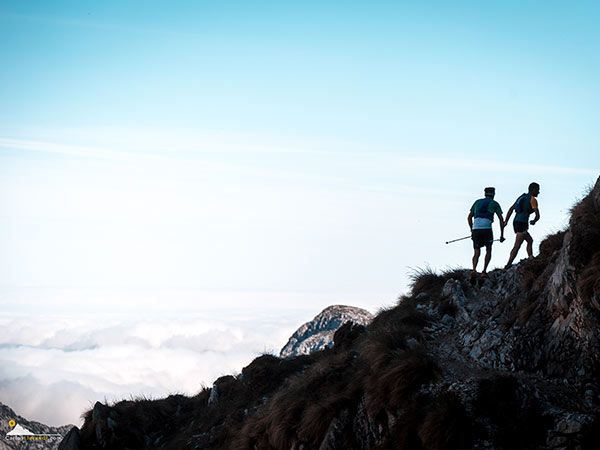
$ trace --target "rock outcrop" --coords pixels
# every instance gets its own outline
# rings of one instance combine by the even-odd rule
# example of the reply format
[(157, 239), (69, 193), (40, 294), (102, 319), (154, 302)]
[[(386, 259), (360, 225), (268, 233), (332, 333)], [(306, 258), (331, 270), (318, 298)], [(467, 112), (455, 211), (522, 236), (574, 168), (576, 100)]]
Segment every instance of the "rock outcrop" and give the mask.
[(257, 449), (332, 450), (336, 449), (445, 448), (600, 448), (600, 332), (600, 178), (591, 192), (572, 209), (569, 228), (546, 238), (540, 245), (540, 254), (506, 270), (496, 270), (476, 286), (469, 283), (468, 271), (459, 270), (438, 274), (426, 270), (415, 277), (410, 295), (402, 296), (395, 306), (379, 312), (366, 327), (347, 323), (334, 332), (334, 347), (295, 357), (260, 356), (235, 376), (223, 377), (195, 397), (172, 396), (164, 400), (118, 403), (111, 406), (98, 404), (85, 417), (79, 448), (123, 448)]
[(371, 321), (373, 317), (371, 313), (363, 309), (351, 306), (337, 305), (333, 305), (326, 308), (312, 320), (302, 325), (290, 338), (288, 342), (282, 349), (279, 357), (286, 358), (313, 353), (333, 346), (333, 340), (335, 332), (343, 325), (348, 322), (364, 326), (368, 325)]
[(0, 402), (0, 449), (57, 449), (62, 439), (74, 425), (67, 425), (59, 427), (54, 427), (48, 426), (39, 422), (28, 420), (18, 415), (9, 407)]

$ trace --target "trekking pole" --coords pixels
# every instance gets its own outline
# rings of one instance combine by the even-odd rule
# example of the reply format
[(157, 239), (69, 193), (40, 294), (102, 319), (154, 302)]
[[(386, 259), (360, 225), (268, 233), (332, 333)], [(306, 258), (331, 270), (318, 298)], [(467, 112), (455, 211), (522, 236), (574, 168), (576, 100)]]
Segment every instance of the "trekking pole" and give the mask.
[(471, 238), (470, 234), (469, 236), (448, 241), (446, 241), (446, 245), (447, 244)]

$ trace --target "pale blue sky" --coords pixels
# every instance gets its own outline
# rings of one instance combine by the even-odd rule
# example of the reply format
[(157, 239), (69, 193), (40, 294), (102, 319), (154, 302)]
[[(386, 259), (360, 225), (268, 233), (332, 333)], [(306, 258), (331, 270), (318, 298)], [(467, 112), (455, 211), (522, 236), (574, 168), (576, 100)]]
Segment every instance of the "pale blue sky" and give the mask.
[[(32, 2), (3, 1), (0, 7), (0, 264), (0, 288), (59, 287), (150, 289), (184, 288), (253, 292), (362, 293), (376, 304), (391, 300), (406, 287), (407, 267), (469, 265), (470, 244), (443, 245), (443, 241), (467, 234), (465, 214), (486, 185), (495, 185), (505, 210), (530, 181), (540, 181), (542, 221), (536, 226), (535, 239), (563, 226), (569, 206), (600, 173), (599, 137), (600, 9), (597, 2), (203, 2), (114, 1)], [(497, 249), (492, 266), (504, 265), (508, 244)]]

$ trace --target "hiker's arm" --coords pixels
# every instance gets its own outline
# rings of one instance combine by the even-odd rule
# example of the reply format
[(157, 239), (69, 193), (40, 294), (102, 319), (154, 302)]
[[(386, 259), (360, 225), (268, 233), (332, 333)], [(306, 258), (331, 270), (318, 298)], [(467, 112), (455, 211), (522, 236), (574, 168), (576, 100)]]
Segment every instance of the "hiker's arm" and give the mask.
[(506, 220), (505, 218), (504, 225), (506, 226), (507, 223), (508, 225), (508, 222), (512, 214), (514, 209), (514, 205), (512, 205), (509, 209), (507, 213)]
[(467, 218), (469, 226), (472, 231), (473, 225), (473, 213), (471, 210)]
[(499, 220), (501, 234), (500, 238), (500, 242), (502, 242), (505, 240), (504, 235), (505, 224), (504, 219), (501, 213), (500, 212), (496, 212), (496, 214)]
[(540, 215), (538, 207), (537, 209), (536, 207), (533, 211), (535, 215), (535, 219), (530, 222), (531, 225), (535, 225), (536, 222), (539, 221)]

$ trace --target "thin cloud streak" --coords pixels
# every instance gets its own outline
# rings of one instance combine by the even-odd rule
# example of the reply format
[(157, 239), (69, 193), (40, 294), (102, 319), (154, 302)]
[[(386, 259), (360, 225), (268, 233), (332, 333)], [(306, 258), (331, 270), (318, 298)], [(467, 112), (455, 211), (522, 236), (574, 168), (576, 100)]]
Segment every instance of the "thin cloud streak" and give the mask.
[[(165, 147), (172, 148), (171, 152), (160, 155), (147, 152), (132, 152), (122, 149), (68, 144), (47, 141), (0, 138), (0, 149), (42, 152), (70, 156), (132, 162), (145, 160), (155, 161), (201, 162), (208, 168), (230, 168), (249, 170), (246, 166), (201, 161), (197, 158), (190, 158), (180, 153), (182, 149), (195, 152), (195, 154), (207, 152), (220, 154), (224, 152), (243, 153), (281, 153), (333, 155), (389, 159), (392, 164), (403, 171), (427, 168), (441, 168), (480, 172), (482, 167), (493, 167), (496, 172), (501, 171), (513, 173), (533, 173), (575, 175), (595, 175), (598, 169), (521, 163), (508, 163), (503, 161), (480, 159), (462, 159), (432, 156), (426, 157), (398, 156), (388, 151), (375, 150), (370, 152), (290, 149), (282, 146), (246, 145), (235, 148), (236, 143), (224, 144), (214, 141), (200, 144), (196, 141), (187, 142), (174, 140), (170, 144), (165, 142)], [(270, 171), (252, 169), (252, 173), (263, 175), (270, 173)], [(177, 147), (173, 148), (174, 143)]]

